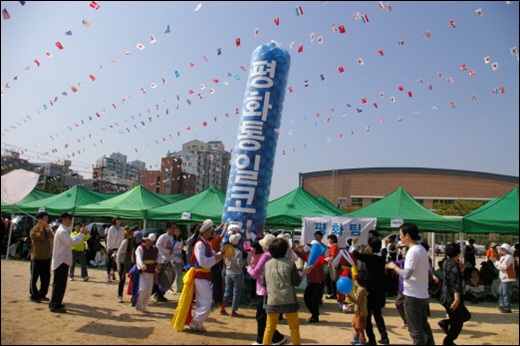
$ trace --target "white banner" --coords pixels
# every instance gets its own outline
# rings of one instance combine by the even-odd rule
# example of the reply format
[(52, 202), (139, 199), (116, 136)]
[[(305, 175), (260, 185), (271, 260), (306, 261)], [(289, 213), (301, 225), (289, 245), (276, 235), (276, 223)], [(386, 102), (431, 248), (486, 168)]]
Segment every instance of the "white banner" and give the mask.
[(377, 219), (375, 218), (338, 217), (334, 216), (324, 216), (322, 217), (302, 217), (302, 235), (301, 240), (303, 244), (309, 244), (314, 238), (314, 234), (316, 231), (320, 231), (324, 234), (323, 243), (328, 244), (327, 239), (328, 235), (335, 234), (338, 238), (338, 245), (341, 247), (345, 247), (346, 238), (355, 237), (359, 238), (356, 245), (359, 246), (363, 244), (367, 245), (368, 235), (368, 231), (376, 229)]

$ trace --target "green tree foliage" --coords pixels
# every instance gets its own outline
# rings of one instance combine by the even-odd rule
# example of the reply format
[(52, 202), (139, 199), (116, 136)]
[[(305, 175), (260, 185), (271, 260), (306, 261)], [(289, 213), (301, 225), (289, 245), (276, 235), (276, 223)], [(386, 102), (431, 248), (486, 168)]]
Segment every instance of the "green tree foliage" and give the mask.
[(484, 202), (480, 201), (468, 201), (458, 200), (453, 203), (448, 204), (440, 203), (434, 203), (435, 212), (440, 215), (459, 216), (464, 216), (470, 213), (484, 205)]

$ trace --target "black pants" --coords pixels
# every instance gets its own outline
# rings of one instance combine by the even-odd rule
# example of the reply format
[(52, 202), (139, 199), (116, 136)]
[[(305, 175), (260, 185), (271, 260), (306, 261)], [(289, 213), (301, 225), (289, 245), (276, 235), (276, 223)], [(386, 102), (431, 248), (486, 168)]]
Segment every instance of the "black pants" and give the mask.
[(117, 269), (117, 267), (115, 259), (113, 258), (113, 254), (115, 253), (117, 254), (118, 249), (116, 248), (112, 249), (109, 249), (107, 253), (107, 274), (110, 274), (112, 270), (113, 271), (115, 272)]
[(52, 295), (49, 305), (49, 308), (59, 308), (62, 304), (67, 285), (67, 281), (69, 270), (69, 265), (62, 263), (59, 267), (54, 270), (53, 288)]
[(382, 308), (378, 307), (370, 307), (369, 303), (368, 310), (368, 315), (366, 321), (366, 326), (365, 328), (367, 336), (369, 342), (375, 343), (376, 341), (375, 335), (373, 330), (372, 319), (373, 315), (377, 327), (382, 339), (387, 338), (388, 336), (384, 319), (382, 315)]
[[(256, 310), (257, 332), (257, 339), (256, 341), (260, 344), (262, 344), (265, 330), (266, 326), (267, 314), (264, 305), (264, 298), (267, 299), (267, 296), (256, 296), (255, 301)], [(275, 330), (272, 340), (273, 343), (278, 343), (285, 337), (277, 330)]]
[[(49, 289), (51, 274), (51, 259), (47, 259), (43, 260), (31, 260), (31, 272), (30, 295), (30, 299), (39, 299), (45, 297), (47, 294)], [(40, 282), (40, 288), (38, 291), (37, 286), (38, 279)]]
[(454, 340), (456, 340), (462, 330), (464, 322), (468, 320), (470, 315), (462, 301), (457, 308), (458, 309), (453, 310), (448, 307), (445, 307), (446, 311), (449, 316), (449, 319), (440, 320), (439, 324), (443, 323), (448, 326), (448, 332), (446, 336), (443, 341), (443, 345), (454, 345)]
[(120, 266), (120, 271), (118, 272), (120, 276), (120, 280), (118, 286), (118, 296), (123, 296), (123, 294), (125, 283), (126, 275), (131, 268), (126, 268), (124, 263), (121, 263)]
[(323, 292), (323, 287), (322, 283), (308, 283), (305, 289), (304, 294), (304, 301), (307, 308), (311, 314), (311, 318), (319, 319), (319, 306)]
[(337, 287), (336, 282), (333, 281), (329, 273), (327, 273), (326, 280), (327, 294), (330, 295), (337, 296)]

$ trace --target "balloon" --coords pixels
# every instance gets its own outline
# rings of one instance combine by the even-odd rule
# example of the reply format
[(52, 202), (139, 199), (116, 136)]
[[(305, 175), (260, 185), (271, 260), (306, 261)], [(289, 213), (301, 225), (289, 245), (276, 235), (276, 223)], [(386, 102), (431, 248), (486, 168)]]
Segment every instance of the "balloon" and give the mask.
[(254, 230), (265, 228), (264, 227), (277, 143), (290, 62), (290, 54), (276, 42), (272, 41), (257, 48), (253, 51), (248, 80), (241, 113), (241, 118), (231, 164), (225, 203), (222, 218), (222, 222), (233, 222), (241, 225), (244, 230), (248, 225)]
[(314, 264), (321, 254), (322, 255), (325, 251), (325, 247), (320, 244), (316, 242), (317, 243), (313, 243), (311, 249), (308, 261), (308, 266), (310, 266)]
[(350, 293), (351, 292), (353, 288), (353, 284), (351, 279), (347, 277), (341, 277), (337, 282), (337, 288), (339, 292), (346, 295)]

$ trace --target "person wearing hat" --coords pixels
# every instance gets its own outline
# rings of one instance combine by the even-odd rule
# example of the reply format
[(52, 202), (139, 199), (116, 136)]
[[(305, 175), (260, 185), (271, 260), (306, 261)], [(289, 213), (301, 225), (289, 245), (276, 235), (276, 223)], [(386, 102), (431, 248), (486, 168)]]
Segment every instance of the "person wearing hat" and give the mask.
[(499, 310), (503, 313), (511, 313), (511, 302), (512, 282), (516, 281), (516, 276), (514, 268), (514, 260), (510, 252), (510, 247), (508, 243), (504, 243), (499, 246), (501, 257), (499, 258), (495, 255), (491, 257), (491, 260), (494, 264), (496, 268), (500, 271), (499, 276), (500, 281), (499, 288)]
[[(174, 315), (171, 322), (173, 327), (179, 331), (182, 331), (185, 324), (189, 324), (189, 330), (199, 332), (207, 331), (203, 324), (210, 314), (213, 301), (213, 294), (211, 286), (211, 267), (222, 260), (223, 256), (221, 252), (215, 253), (208, 241), (213, 232), (212, 228), (213, 224), (212, 220), (206, 219), (200, 228), (196, 233), (197, 239), (194, 244), (192, 253), (189, 260), (191, 267), (186, 273), (184, 279), (184, 286)], [(194, 298), (196, 294), (196, 305), (193, 318), (191, 316), (191, 308)]]
[[(353, 238), (348, 236), (346, 240), (345, 239), (346, 248), (340, 251), (331, 262), (331, 268), (334, 268), (336, 276), (336, 281), (343, 277), (347, 277), (351, 279), (353, 283), (353, 289), (350, 295), (354, 295), (356, 291), (355, 278), (358, 273), (358, 268), (361, 264), (361, 261), (359, 261), (351, 255), (350, 249), (352, 248), (352, 244)], [(351, 311), (349, 305), (352, 301), (349, 295), (346, 295), (338, 291), (338, 297), (339, 307), (342, 311), (346, 313)]]
[(154, 280), (154, 276), (156, 269), (158, 253), (158, 249), (154, 244), (157, 238), (155, 233), (149, 233), (147, 237), (143, 237), (143, 243), (140, 244), (135, 251), (136, 266), (140, 270), (139, 279), (139, 286), (137, 294), (137, 299), (132, 298), (132, 302), (135, 303), (136, 310), (144, 313), (148, 312), (147, 308), (152, 294)]
[[(174, 240), (173, 236), (177, 227), (176, 223), (170, 222), (166, 222), (166, 233), (160, 235), (157, 241), (156, 245), (159, 251), (158, 257), (157, 261), (161, 267), (166, 267), (171, 266), (174, 259)], [(154, 284), (153, 292), (152, 293), (156, 302), (165, 302), (169, 300), (164, 296), (165, 292), (160, 289), (158, 284), (156, 285)]]
[(72, 238), (71, 235), (72, 214), (65, 212), (60, 215), (60, 225), (54, 237), (53, 246), (53, 251), (51, 263), (51, 267), (54, 273), (52, 296), (49, 305), (50, 311), (56, 313), (67, 313), (63, 303), (63, 300), (67, 285), (67, 277), (69, 272), (69, 268), (72, 263), (72, 255), (71, 246), (75, 245), (83, 241), (86, 234), (89, 234), (89, 230), (85, 226), (81, 228), (81, 232)]
[(493, 262), (491, 258), (494, 254), (497, 257), (499, 257), (499, 254), (496, 248), (497, 244), (496, 242), (491, 242), (487, 250), (486, 251), (486, 255), (487, 261), (491, 263)]
[[(48, 224), (48, 214), (45, 212), (41, 212), (36, 215), (37, 223), (30, 231), (30, 238), (32, 243), (31, 254), (31, 273), (30, 296), (30, 301), (37, 303), (50, 300), (46, 296), (48, 292), (50, 283), (51, 273), (52, 244), (54, 236), (50, 227)], [(40, 289), (37, 288), (37, 283), (40, 279)]]
[(138, 246), (142, 243), (143, 237), (142, 231), (139, 231), (138, 226), (134, 226), (128, 230), (127, 238), (123, 240), (117, 252), (116, 259), (117, 271), (120, 275), (120, 279), (118, 287), (118, 291), (117, 300), (121, 304), (123, 301), (123, 294), (125, 283), (126, 275), (128, 272), (136, 262), (135, 257), (135, 252)]
[(122, 219), (118, 215), (112, 219), (112, 224), (108, 230), (106, 238), (107, 254), (107, 275), (106, 282), (110, 283), (116, 279), (114, 272), (117, 268), (115, 261), (116, 254), (120, 246), (124, 239), (124, 227), (121, 226)]
[(225, 309), (226, 303), (231, 302), (232, 309), (231, 316), (234, 317), (241, 317), (242, 315), (237, 312), (240, 301), (242, 286), (244, 282), (244, 275), (242, 269), (244, 265), (244, 259), (242, 255), (242, 250), (238, 246), (241, 239), (241, 233), (234, 233), (229, 238), (229, 242), (233, 247), (233, 256), (224, 259), (226, 272), (225, 277), (225, 286), (224, 299), (222, 300), (220, 315), (229, 315)]
[[(263, 272), (265, 265), (273, 256), (269, 253), (269, 246), (276, 237), (271, 234), (266, 234), (259, 242), (259, 244), (262, 248), (263, 252), (258, 261), (255, 265), (251, 265), (246, 267), (249, 274), (256, 279), (256, 295), (255, 304), (256, 310), (257, 332), (256, 340), (252, 345), (262, 345), (264, 333), (266, 327), (267, 315), (265, 307), (265, 302), (267, 299), (267, 289), (263, 281)], [(288, 338), (275, 329), (272, 339), (274, 345), (281, 345), (287, 343)]]

